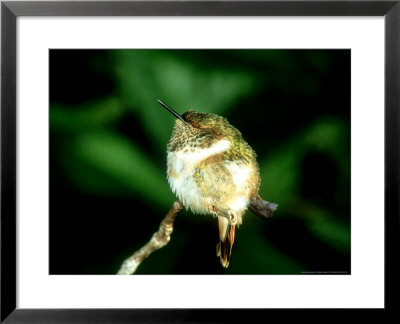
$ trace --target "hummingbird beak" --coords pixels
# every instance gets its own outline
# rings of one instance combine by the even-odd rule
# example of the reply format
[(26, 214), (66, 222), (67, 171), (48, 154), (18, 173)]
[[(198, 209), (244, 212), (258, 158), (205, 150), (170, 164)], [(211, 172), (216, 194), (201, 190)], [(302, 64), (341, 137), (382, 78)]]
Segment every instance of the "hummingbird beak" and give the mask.
[(165, 108), (170, 112), (178, 119), (185, 123), (188, 123), (183, 119), (184, 118), (180, 115), (175, 111), (171, 108), (169, 107), (161, 101), (157, 99), (158, 102)]

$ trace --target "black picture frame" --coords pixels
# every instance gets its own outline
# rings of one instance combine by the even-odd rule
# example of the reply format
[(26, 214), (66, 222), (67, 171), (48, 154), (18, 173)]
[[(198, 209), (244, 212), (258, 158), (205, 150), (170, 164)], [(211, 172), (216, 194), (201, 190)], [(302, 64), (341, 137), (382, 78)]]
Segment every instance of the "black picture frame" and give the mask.
[[(2, 1), (1, 8), (1, 245), (1, 322), (10, 323), (79, 323), (178, 322), (233, 322), (242, 321), (246, 318), (256, 318), (267, 321), (268, 312), (282, 312), (278, 310), (250, 310), (238, 309), (234, 310), (220, 309), (209, 310), (179, 309), (16, 309), (16, 302), (16, 176), (16, 43), (17, 39), (16, 20), (19, 16), (380, 16), (385, 18), (385, 308), (376, 312), (380, 316), (389, 310), (395, 311), (397, 307), (395, 297), (399, 287), (398, 273), (400, 269), (397, 261), (400, 243), (399, 234), (399, 166), (400, 78), (400, 1), (269, 1), (92, 1), (72, 2), (58, 1), (47, 2), (41, 1)], [(309, 310), (296, 310), (303, 317), (309, 316)], [(371, 312), (363, 312), (367, 316), (371, 317)]]

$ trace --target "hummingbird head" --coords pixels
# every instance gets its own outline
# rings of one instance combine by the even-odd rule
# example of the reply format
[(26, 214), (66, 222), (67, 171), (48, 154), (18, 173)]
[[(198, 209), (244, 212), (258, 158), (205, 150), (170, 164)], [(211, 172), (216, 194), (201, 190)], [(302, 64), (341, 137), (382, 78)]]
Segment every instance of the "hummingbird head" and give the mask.
[(188, 145), (197, 149), (208, 148), (213, 144), (222, 140), (227, 140), (232, 144), (230, 151), (237, 155), (254, 156), (255, 154), (243, 139), (240, 131), (231, 125), (226, 118), (210, 113), (203, 113), (190, 110), (181, 115), (180, 115), (171, 108), (158, 100), (160, 104), (176, 117), (176, 120), (171, 139), (168, 144), (168, 151), (172, 151), (179, 150)]
[(201, 134), (205, 136), (217, 138), (228, 137), (234, 137), (241, 136), (239, 131), (237, 129), (230, 125), (226, 118), (214, 114), (208, 113), (203, 113), (190, 110), (181, 115), (165, 104), (159, 100), (157, 100), (160, 104), (176, 117), (176, 120), (174, 130), (176, 132), (186, 132), (188, 135)]
[(224, 128), (230, 126), (227, 120), (223, 117), (214, 114), (197, 112), (192, 110), (189, 110), (182, 115), (183, 119), (192, 127), (204, 132), (216, 135), (220, 135), (222, 136), (224, 132)]

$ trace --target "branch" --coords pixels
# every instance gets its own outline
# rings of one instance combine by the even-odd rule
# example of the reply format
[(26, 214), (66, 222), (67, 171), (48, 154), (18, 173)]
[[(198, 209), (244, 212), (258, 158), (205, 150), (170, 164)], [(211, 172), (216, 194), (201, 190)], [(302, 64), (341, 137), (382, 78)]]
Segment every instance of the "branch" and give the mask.
[(176, 217), (184, 208), (183, 204), (179, 201), (175, 201), (167, 214), (161, 223), (159, 228), (157, 232), (153, 234), (153, 235), (149, 242), (124, 261), (119, 270), (117, 274), (120, 275), (128, 275), (133, 274), (144, 259), (148, 257), (151, 253), (160, 248), (164, 246), (169, 242), (171, 234), (173, 230), (173, 224)]
[(267, 219), (273, 216), (273, 212), (277, 209), (278, 205), (278, 204), (273, 203), (266, 201), (264, 201), (260, 196), (256, 196), (258, 197), (252, 199), (248, 207), (254, 214), (261, 217), (262, 218)]

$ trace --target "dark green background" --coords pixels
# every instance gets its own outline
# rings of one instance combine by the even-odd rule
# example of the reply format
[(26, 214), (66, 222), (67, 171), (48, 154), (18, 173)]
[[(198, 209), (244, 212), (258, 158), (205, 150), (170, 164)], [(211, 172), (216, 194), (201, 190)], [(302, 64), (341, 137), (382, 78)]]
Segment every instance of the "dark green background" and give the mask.
[(170, 244), (154, 253), (140, 265), (136, 274), (298, 274), (306, 272), (350, 272), (350, 50), (50, 50), (50, 274), (115, 274), (122, 261), (148, 241), (175, 200), (166, 180), (166, 147), (175, 119), (155, 101), (159, 98), (180, 113), (190, 109), (223, 115), (242, 132), (244, 139), (257, 151), (262, 180), (260, 195), (266, 200), (278, 203), (279, 207), (272, 219), (264, 220), (247, 211), (242, 225), (238, 230), (229, 269), (222, 268), (215, 254), (218, 232), (217, 220), (212, 217), (184, 212), (177, 217)]

